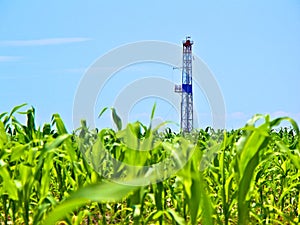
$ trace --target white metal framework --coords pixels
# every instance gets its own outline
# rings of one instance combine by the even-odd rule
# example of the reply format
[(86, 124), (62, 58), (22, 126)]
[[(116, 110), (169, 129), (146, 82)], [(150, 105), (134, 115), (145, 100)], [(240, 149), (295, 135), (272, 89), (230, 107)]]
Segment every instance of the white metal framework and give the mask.
[(183, 43), (183, 57), (182, 78), (182, 84), (180, 85), (175, 85), (175, 92), (177, 93), (181, 93), (181, 128), (182, 132), (187, 133), (191, 132), (193, 128), (193, 100), (192, 79), (192, 49), (193, 41), (190, 40), (190, 37), (186, 37), (186, 39)]

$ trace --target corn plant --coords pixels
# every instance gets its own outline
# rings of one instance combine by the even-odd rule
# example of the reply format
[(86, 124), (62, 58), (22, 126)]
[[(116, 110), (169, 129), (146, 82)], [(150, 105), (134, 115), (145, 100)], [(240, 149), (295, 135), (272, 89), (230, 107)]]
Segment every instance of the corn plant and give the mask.
[[(300, 138), (298, 125), (289, 117), (271, 119), (268, 115), (256, 115), (241, 128), (229, 131), (209, 128), (196, 130), (189, 134), (176, 133), (168, 128), (160, 133), (158, 128), (152, 127), (152, 121), (156, 105), (153, 108), (148, 126), (137, 121), (124, 126), (115, 109), (112, 109), (112, 117), (116, 125), (116, 129), (89, 129), (87, 123), (83, 120), (80, 128), (69, 133), (58, 113), (54, 114), (49, 122), (40, 127), (35, 124), (35, 109), (30, 107), (23, 111), (24, 104), (13, 108), (10, 112), (0, 113), (0, 224), (153, 224), (192, 224), (300, 224)], [(291, 127), (279, 127), (283, 120), (290, 121)], [(27, 119), (25, 125), (18, 121), (19, 116), (23, 116)], [(99, 115), (106, 113), (107, 107)]]

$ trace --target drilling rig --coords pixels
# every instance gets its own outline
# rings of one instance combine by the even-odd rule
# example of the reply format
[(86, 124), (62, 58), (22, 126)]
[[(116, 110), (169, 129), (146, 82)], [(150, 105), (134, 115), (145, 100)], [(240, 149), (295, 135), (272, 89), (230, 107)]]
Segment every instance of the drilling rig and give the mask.
[(180, 85), (175, 85), (175, 92), (181, 94), (181, 131), (184, 133), (189, 133), (192, 131), (193, 127), (193, 100), (192, 77), (192, 58), (193, 60), (192, 52), (192, 48), (193, 42), (190, 37), (186, 37), (186, 41), (185, 39), (182, 44), (183, 49), (182, 72), (182, 84)]

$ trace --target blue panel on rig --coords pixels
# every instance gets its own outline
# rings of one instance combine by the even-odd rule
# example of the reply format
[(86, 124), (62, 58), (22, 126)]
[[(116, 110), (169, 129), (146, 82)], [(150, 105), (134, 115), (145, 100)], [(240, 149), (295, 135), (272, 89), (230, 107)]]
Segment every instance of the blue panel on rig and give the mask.
[(192, 93), (192, 85), (188, 84), (182, 84), (182, 91), (188, 93)]

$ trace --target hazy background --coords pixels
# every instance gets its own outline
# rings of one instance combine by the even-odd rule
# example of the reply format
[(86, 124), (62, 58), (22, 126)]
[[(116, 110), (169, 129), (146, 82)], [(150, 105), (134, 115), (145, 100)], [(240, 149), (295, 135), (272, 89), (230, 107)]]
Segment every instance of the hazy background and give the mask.
[[(300, 122), (299, 86), (300, 80), (300, 0), (233, 1), (101, 1), (54, 1), (0, 1), (0, 112), (9, 111), (16, 105), (26, 102), (36, 108), (38, 125), (49, 122), (53, 113), (60, 113), (69, 130), (73, 129), (72, 120), (73, 100), (81, 78), (88, 67), (100, 56), (112, 49), (130, 42), (149, 40), (159, 40), (180, 44), (186, 35), (190, 35), (194, 41), (193, 51), (206, 63), (213, 73), (222, 91), (225, 101), (227, 113), (226, 117), (227, 128), (236, 128), (243, 125), (254, 113), (269, 113), (273, 117), (289, 115)], [(99, 113), (104, 106), (111, 106), (120, 89), (140, 77), (159, 76), (166, 78), (175, 83), (180, 83), (181, 72), (167, 66), (147, 64), (141, 64), (126, 68), (115, 75), (101, 92), (95, 106), (95, 111)], [(178, 115), (174, 107), (159, 99), (149, 98), (134, 107), (130, 114), (130, 120), (141, 120), (147, 123), (153, 103), (157, 102), (157, 117), (178, 122)], [(199, 116), (199, 126), (203, 127), (211, 125), (211, 120), (209, 104), (199, 88), (194, 88), (195, 106)], [(100, 127), (110, 126), (108, 113), (96, 123)]]

